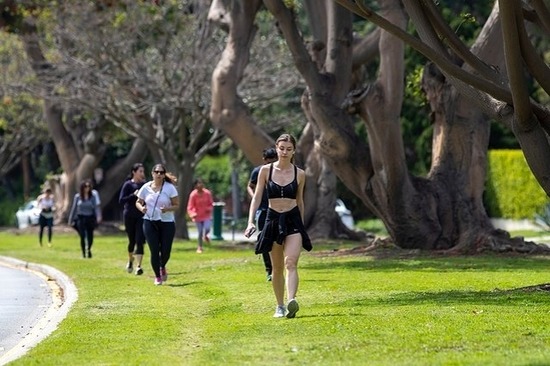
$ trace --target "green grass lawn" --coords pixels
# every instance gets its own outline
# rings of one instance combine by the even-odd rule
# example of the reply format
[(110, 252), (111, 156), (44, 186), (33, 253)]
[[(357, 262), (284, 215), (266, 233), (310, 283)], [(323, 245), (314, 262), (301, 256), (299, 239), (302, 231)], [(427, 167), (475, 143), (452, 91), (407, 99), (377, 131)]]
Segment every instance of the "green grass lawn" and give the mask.
[(169, 266), (169, 280), (162, 286), (154, 286), (152, 273), (147, 262), (143, 277), (125, 273), (126, 241), (124, 236), (100, 236), (96, 238), (93, 259), (82, 259), (76, 234), (55, 234), (53, 248), (38, 247), (35, 235), (18, 235), (4, 231), (0, 236), (0, 255), (53, 266), (71, 277), (79, 291), (79, 297), (68, 316), (52, 334), (12, 365), (550, 365), (550, 293), (546, 291), (530, 291), (521, 288), (550, 282), (550, 262), (548, 257), (499, 256), (453, 257), (418, 255), (336, 255), (328, 249), (358, 246), (352, 243), (317, 245), (312, 253), (303, 253), (300, 262), (300, 286), (298, 297), (301, 308), (295, 319), (272, 319), (275, 303), (270, 284), (266, 282), (261, 258), (254, 255), (251, 247), (224, 242), (214, 242), (200, 255), (195, 253), (195, 242), (176, 241)]

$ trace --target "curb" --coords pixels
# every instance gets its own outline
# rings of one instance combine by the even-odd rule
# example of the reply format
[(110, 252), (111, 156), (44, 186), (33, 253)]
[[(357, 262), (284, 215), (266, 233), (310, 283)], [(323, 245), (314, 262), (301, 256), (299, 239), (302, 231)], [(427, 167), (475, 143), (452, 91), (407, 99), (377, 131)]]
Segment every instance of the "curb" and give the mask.
[(55, 330), (59, 324), (67, 315), (69, 310), (76, 301), (78, 297), (78, 292), (76, 287), (69, 277), (60, 271), (50, 266), (24, 261), (9, 257), (0, 256), (0, 265), (21, 270), (29, 271), (41, 277), (44, 277), (45, 281), (49, 286), (52, 299), (52, 304), (42, 319), (38, 321), (16, 346), (11, 349), (0, 358), (0, 365), (4, 365), (22, 356), (41, 341), (51, 334)]

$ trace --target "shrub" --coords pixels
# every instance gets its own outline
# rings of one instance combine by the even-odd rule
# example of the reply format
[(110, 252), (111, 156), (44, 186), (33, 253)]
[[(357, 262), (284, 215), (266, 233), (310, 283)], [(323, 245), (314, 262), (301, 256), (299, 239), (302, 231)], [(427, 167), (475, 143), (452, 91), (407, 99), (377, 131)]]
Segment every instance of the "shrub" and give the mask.
[(529, 168), (521, 150), (490, 150), (488, 156), (488, 168), (486, 188), (484, 198), (485, 206), (490, 217), (498, 217), (512, 219), (532, 219), (537, 212), (542, 212), (544, 207), (548, 202), (548, 197), (535, 178)]

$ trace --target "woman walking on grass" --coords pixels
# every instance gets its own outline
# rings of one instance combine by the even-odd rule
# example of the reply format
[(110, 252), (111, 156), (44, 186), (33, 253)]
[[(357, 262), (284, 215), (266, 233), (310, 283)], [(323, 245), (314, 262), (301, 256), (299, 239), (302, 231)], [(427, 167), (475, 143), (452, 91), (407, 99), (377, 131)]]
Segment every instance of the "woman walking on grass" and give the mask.
[(48, 246), (51, 247), (52, 239), (52, 232), (55, 204), (54, 197), (51, 188), (47, 187), (44, 191), (37, 199), (37, 205), (41, 210), (39, 218), (39, 245), (42, 246), (43, 244), (43, 236), (44, 228), (47, 227), (48, 231), (47, 233), (48, 237)]
[[(245, 231), (245, 236), (250, 237), (256, 229), (254, 221), (256, 212), (260, 204), (264, 190), (267, 191), (269, 207), (264, 227), (259, 235), (255, 250), (256, 254), (270, 252), (272, 264), (272, 284), (277, 303), (277, 307), (273, 316), (277, 318), (294, 318), (299, 308), (296, 296), (299, 280), (297, 267), (302, 247), (308, 251), (312, 249), (311, 242), (303, 224), (304, 206), (303, 196), (305, 180), (305, 172), (292, 163), (297, 145), (294, 137), (288, 134), (283, 134), (276, 141), (275, 147), (278, 155), (278, 161), (261, 167), (256, 187), (249, 210), (248, 225)], [(287, 306), (284, 302), (285, 274), (285, 266), (286, 270)]]
[(93, 187), (90, 180), (84, 180), (80, 185), (79, 193), (75, 194), (71, 210), (69, 216), (69, 224), (73, 225), (73, 222), (76, 222), (76, 227), (80, 237), (80, 244), (82, 252), (82, 256), (85, 258), (92, 258), (92, 253), (91, 249), (94, 241), (94, 231), (99, 223), (102, 221), (101, 209), (97, 197), (99, 196), (92, 192)]
[(143, 214), (143, 229), (151, 254), (151, 265), (155, 275), (154, 285), (160, 285), (167, 280), (167, 273), (166, 266), (170, 258), (175, 232), (174, 212), (178, 209), (179, 203), (178, 193), (175, 185), (177, 180), (171, 173), (167, 173), (163, 164), (156, 164), (152, 171), (153, 180), (146, 183), (141, 187), (137, 194), (136, 208)]
[(203, 251), (203, 242), (210, 243), (209, 234), (212, 222), (213, 200), (212, 195), (210, 191), (204, 187), (204, 182), (199, 178), (194, 181), (194, 190), (190, 193), (188, 201), (187, 210), (188, 215), (196, 225), (198, 233), (198, 244), (196, 252), (201, 254)]
[(127, 252), (128, 250), (128, 261), (126, 267), (127, 272), (130, 273), (133, 271), (134, 258), (136, 261), (135, 275), (139, 275), (143, 274), (142, 263), (144, 252), (144, 247), (145, 239), (143, 231), (143, 213), (137, 209), (136, 205), (137, 197), (137, 193), (145, 182), (145, 177), (143, 164), (137, 163), (132, 166), (130, 178), (124, 182), (119, 195), (119, 203), (124, 205), (123, 212), (123, 216), (125, 229), (128, 239)]

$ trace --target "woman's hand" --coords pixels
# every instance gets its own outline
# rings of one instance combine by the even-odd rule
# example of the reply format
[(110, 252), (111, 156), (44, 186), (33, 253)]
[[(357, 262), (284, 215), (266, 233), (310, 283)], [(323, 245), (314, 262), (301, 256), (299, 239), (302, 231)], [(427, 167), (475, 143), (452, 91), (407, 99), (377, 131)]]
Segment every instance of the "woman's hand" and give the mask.
[(244, 233), (245, 237), (249, 238), (256, 231), (256, 227), (254, 223), (249, 223)]

